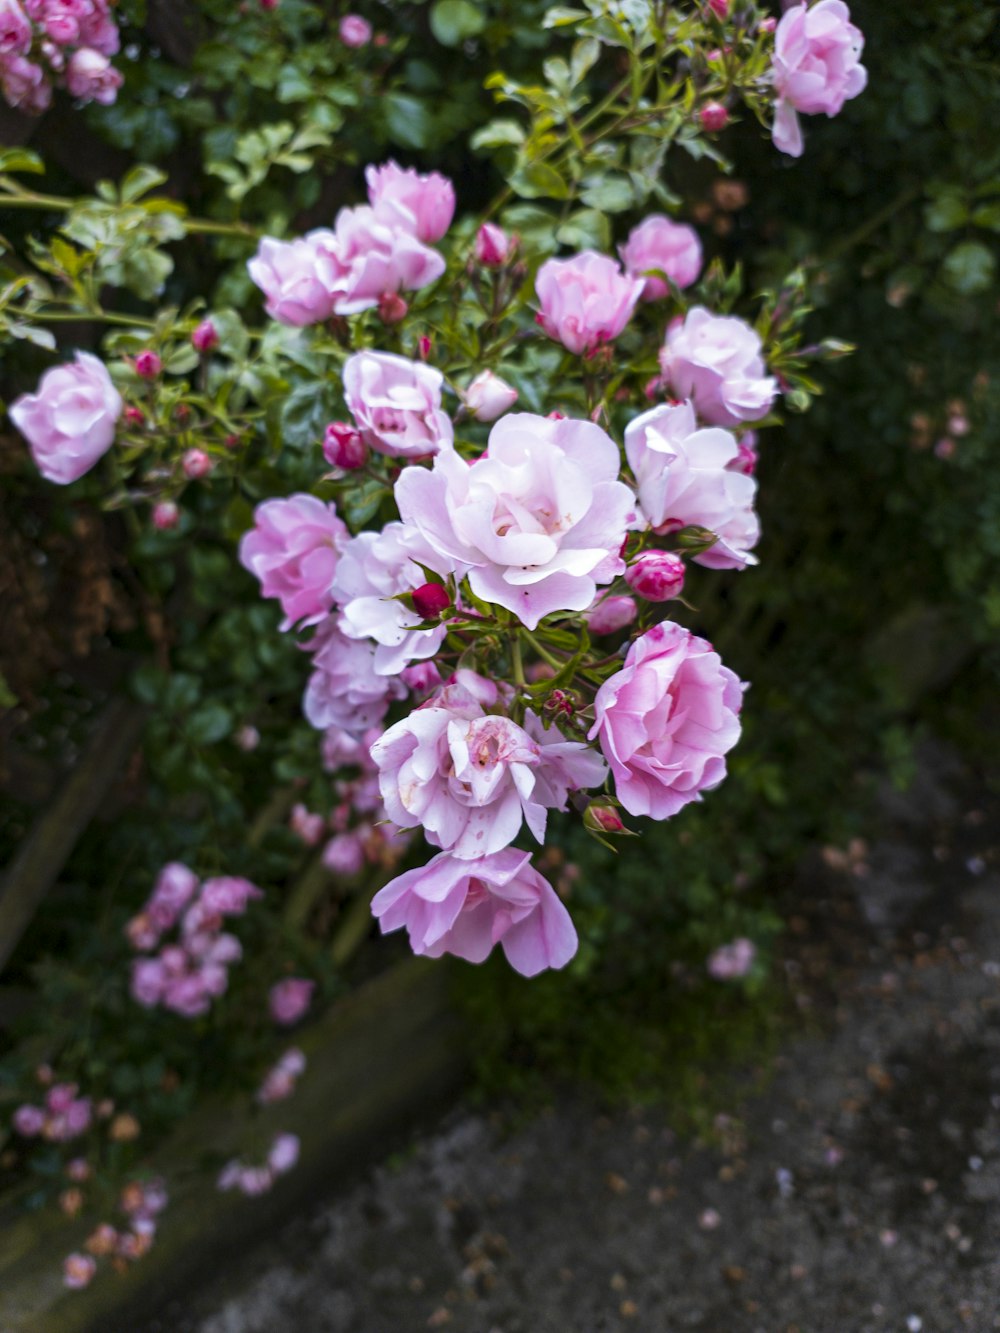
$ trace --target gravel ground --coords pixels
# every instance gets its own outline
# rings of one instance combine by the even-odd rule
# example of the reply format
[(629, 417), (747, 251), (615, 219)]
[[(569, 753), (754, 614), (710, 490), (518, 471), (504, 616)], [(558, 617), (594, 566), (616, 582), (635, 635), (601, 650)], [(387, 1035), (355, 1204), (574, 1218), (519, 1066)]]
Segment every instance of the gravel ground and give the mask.
[(289, 1226), (208, 1289), (152, 1322), (147, 1333), (406, 1333), (439, 1328), (451, 1333), (682, 1333), (983, 1333), (1000, 1328), (1000, 844), (996, 804), (945, 751), (927, 753), (918, 781), (908, 794), (882, 793), (884, 835), (876, 844), (820, 854), (802, 871), (786, 966), (802, 1007), (818, 1017), (809, 1034), (785, 1046), (765, 1092), (749, 1093), (718, 1121), (712, 1143), (678, 1142), (660, 1110), (624, 1109), (609, 1116), (581, 1097), (512, 1130), (503, 1118), (455, 1112), (401, 1160), (372, 1170), (352, 1191)]

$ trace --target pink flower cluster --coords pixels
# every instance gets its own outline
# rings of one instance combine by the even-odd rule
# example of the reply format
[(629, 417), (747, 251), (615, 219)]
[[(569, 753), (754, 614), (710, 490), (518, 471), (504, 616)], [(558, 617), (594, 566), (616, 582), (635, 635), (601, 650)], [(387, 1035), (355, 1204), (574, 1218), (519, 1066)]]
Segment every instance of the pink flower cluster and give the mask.
[(26, 114), (39, 115), (51, 104), (53, 85), (65, 87), (71, 96), (82, 102), (96, 101), (106, 106), (114, 102), (124, 77), (111, 65), (109, 57), (118, 52), (120, 41), (118, 28), (112, 16), (109, 0), (0, 0), (0, 88), (7, 103)]
[(162, 1181), (157, 1179), (146, 1182), (131, 1181), (122, 1191), (118, 1205), (126, 1218), (126, 1227), (117, 1227), (108, 1222), (99, 1223), (84, 1243), (85, 1254), (76, 1252), (67, 1256), (63, 1264), (63, 1285), (74, 1291), (88, 1286), (97, 1272), (99, 1259), (106, 1258), (121, 1272), (128, 1263), (138, 1261), (149, 1252), (155, 1238), (159, 1215), (168, 1204), (168, 1196)]
[(12, 1128), (22, 1137), (41, 1137), (51, 1142), (65, 1142), (73, 1139), (89, 1130), (93, 1117), (93, 1107), (91, 1098), (78, 1096), (79, 1089), (76, 1083), (58, 1083), (52, 1085), (46, 1093), (43, 1105), (23, 1104), (15, 1110), (12, 1119)]
[(230, 1161), (222, 1170), (217, 1181), (217, 1189), (224, 1191), (236, 1189), (248, 1197), (258, 1196), (270, 1190), (278, 1177), (290, 1171), (298, 1161), (300, 1150), (300, 1141), (296, 1135), (288, 1133), (277, 1134), (273, 1140), (264, 1163), (256, 1166), (249, 1166), (237, 1159)]
[(256, 1100), (263, 1105), (271, 1104), (288, 1098), (293, 1094), (298, 1079), (306, 1068), (306, 1058), (298, 1048), (289, 1048), (266, 1074), (256, 1094)]
[(422, 176), (391, 161), (380, 167), (370, 166), (366, 172), (370, 205), (341, 209), (331, 229), (319, 229), (289, 243), (266, 237), (248, 266), (250, 277), (265, 295), (267, 313), (281, 323), (298, 326), (316, 323), (335, 315), (352, 315), (372, 308), (403, 291), (418, 290), (437, 280), (445, 270), (445, 260), (431, 245), (445, 235), (454, 213), (455, 197), (451, 183), (436, 173)]
[(262, 896), (260, 889), (244, 879), (233, 877), (214, 877), (201, 884), (193, 872), (180, 863), (169, 863), (159, 874), (153, 892), (141, 913), (130, 921), (125, 930), (134, 948), (145, 951), (156, 949), (165, 933), (177, 927), (176, 940), (161, 946), (157, 955), (133, 960), (130, 992), (136, 1001), (149, 1009), (159, 1006), (189, 1018), (203, 1015), (228, 987), (228, 967), (243, 956), (239, 939), (221, 929), (225, 917), (242, 915), (251, 900)]

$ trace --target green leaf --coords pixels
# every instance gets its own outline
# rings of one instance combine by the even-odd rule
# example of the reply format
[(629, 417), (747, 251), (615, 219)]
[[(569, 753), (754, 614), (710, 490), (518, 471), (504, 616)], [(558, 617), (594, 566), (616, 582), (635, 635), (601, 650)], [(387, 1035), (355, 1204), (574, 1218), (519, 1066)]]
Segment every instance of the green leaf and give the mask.
[(44, 174), (45, 168), (42, 159), (35, 153), (22, 147), (0, 148), (0, 172), (19, 172), (39, 174)]
[(518, 169), (510, 178), (509, 185), (520, 197), (529, 198), (547, 197), (557, 199), (565, 199), (569, 197), (569, 188), (561, 176), (548, 163), (536, 162)]
[(225, 737), (232, 728), (232, 714), (222, 705), (215, 702), (208, 702), (197, 708), (188, 719), (185, 729), (189, 737), (195, 744), (206, 745), (213, 744)]
[(167, 372), (174, 374), (186, 374), (193, 370), (199, 364), (200, 356), (193, 346), (187, 345), (181, 345), (172, 351), (165, 360), (164, 367)]
[(925, 212), (925, 221), (928, 228), (935, 232), (944, 232), (955, 229), (965, 224), (968, 219), (968, 210), (964, 198), (956, 192), (947, 192), (940, 195), (927, 205)]
[(994, 202), (977, 208), (972, 215), (972, 222), (976, 225), (996, 231), (1000, 231), (1000, 202)]
[(962, 296), (972, 296), (988, 290), (993, 282), (996, 270), (996, 260), (989, 248), (979, 241), (964, 241), (955, 247), (946, 258), (943, 265), (943, 274), (945, 281)]
[(383, 100), (387, 128), (393, 141), (402, 146), (417, 149), (426, 147), (433, 136), (433, 119), (424, 101), (418, 98), (400, 93), (388, 93)]
[(625, 211), (632, 207), (634, 200), (634, 192), (631, 182), (626, 176), (609, 173), (584, 189), (581, 193), (582, 200), (592, 208), (612, 213)]
[(609, 249), (611, 242), (611, 230), (609, 221), (604, 214), (593, 209), (584, 209), (574, 213), (556, 230), (556, 239), (562, 244), (575, 249), (595, 249), (603, 251)]
[(467, 39), (478, 35), (486, 25), (486, 17), (479, 6), (470, 0), (438, 0), (431, 9), (430, 20), (431, 29), (436, 40), (445, 46), (457, 46)]
[(121, 200), (126, 203), (134, 202), (150, 190), (166, 182), (168, 178), (166, 173), (156, 168), (146, 165), (140, 164), (130, 170), (123, 179), (120, 188)]
[(517, 122), (509, 119), (498, 119), (487, 124), (473, 134), (470, 141), (471, 147), (475, 150), (498, 147), (508, 145), (519, 146), (524, 142), (525, 132)]
[(550, 29), (575, 24), (590, 17), (586, 11), (563, 6), (555, 6), (547, 11), (542, 22), (543, 28)]

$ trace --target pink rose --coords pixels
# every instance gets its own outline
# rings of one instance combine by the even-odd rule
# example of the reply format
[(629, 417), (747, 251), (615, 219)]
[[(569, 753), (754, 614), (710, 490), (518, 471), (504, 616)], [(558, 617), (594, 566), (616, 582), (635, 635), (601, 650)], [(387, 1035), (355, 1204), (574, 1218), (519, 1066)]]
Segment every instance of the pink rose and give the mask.
[(437, 172), (422, 176), (413, 169), (403, 169), (391, 160), (381, 166), (369, 165), (365, 173), (370, 204), (375, 208), (386, 201), (403, 208), (412, 220), (413, 231), (419, 241), (431, 244), (441, 239), (449, 228), (455, 209), (455, 195), (452, 183)]
[(359, 874), (365, 864), (364, 842), (355, 830), (338, 834), (327, 843), (322, 854), (322, 863), (334, 875), (350, 877)]
[(381, 721), (391, 701), (405, 696), (405, 686), (397, 678), (377, 675), (374, 666), (376, 645), (366, 639), (352, 639), (343, 634), (331, 619), (321, 625), (309, 648), (313, 653), (313, 671), (308, 683), (303, 702), (305, 716), (312, 726), (320, 730), (337, 726), (356, 738)]
[(721, 946), (712, 953), (707, 961), (707, 969), (712, 977), (717, 980), (726, 980), (745, 977), (752, 966), (756, 956), (756, 945), (750, 940), (742, 936), (728, 944)]
[(331, 316), (341, 288), (342, 267), (336, 255), (336, 239), (330, 230), (316, 230), (301, 238), (286, 243), (266, 236), (260, 243), (257, 253), (246, 265), (251, 279), (266, 297), (265, 309), (272, 318), (283, 324), (299, 327), (325, 320)]
[(120, 35), (118, 27), (109, 10), (108, 0), (90, 0), (79, 7), (80, 44), (91, 48), (106, 56), (112, 56), (118, 52), (120, 45)]
[(94, 101), (101, 105), (113, 104), (124, 81), (124, 76), (110, 62), (106, 56), (90, 48), (79, 48), (71, 57), (66, 68), (66, 86), (71, 95), (86, 101)]
[(292, 1169), (298, 1161), (300, 1150), (300, 1141), (297, 1135), (289, 1133), (283, 1133), (274, 1138), (268, 1154), (268, 1167), (276, 1174), (283, 1174)]
[(74, 363), (62, 365), (45, 372), (34, 395), (22, 395), (9, 408), (10, 418), (28, 441), (35, 462), (44, 478), (59, 484), (70, 484), (87, 472), (110, 447), (114, 439), (116, 423), (122, 412), (122, 401), (102, 361), (88, 353), (77, 352)]
[(626, 595), (611, 596), (604, 593), (587, 612), (585, 617), (588, 629), (593, 635), (606, 635), (614, 633), (634, 622), (638, 613), (637, 606), (633, 598)]
[(490, 431), (487, 454), (468, 466), (452, 449), (437, 454), (432, 469), (405, 468), (394, 489), (402, 520), (416, 528), (441, 555), (470, 570), (469, 581), (474, 595), (511, 611), (531, 630), (551, 611), (584, 611), (593, 601), (598, 583), (608, 583), (625, 571), (619, 552), (627, 530), (634, 519), (634, 496), (619, 479), (619, 449), (598, 425), (573, 419), (554, 420), (526, 413), (504, 416)]
[(155, 1007), (161, 1000), (166, 980), (166, 973), (161, 959), (134, 959), (132, 966), (130, 993), (137, 1002), (147, 1008)]
[(414, 231), (413, 217), (405, 208), (387, 199), (376, 207), (361, 206), (342, 209), (336, 218), (332, 253), (339, 268), (336, 284), (335, 313), (350, 315), (378, 306), (385, 296), (403, 290), (418, 290), (437, 280), (446, 269), (445, 260), (438, 252), (423, 244)]
[(288, 978), (273, 985), (269, 993), (269, 1010), (272, 1020), (281, 1025), (290, 1025), (300, 1020), (309, 1008), (316, 982), (300, 978)]
[(662, 602), (678, 597), (683, 589), (685, 576), (683, 559), (675, 553), (661, 550), (647, 550), (639, 555), (626, 572), (625, 578), (630, 588), (645, 600), (652, 602)]
[(27, 115), (39, 115), (51, 105), (52, 88), (41, 66), (21, 56), (14, 56), (0, 60), (0, 86), (9, 105)]
[(63, 1281), (65, 1286), (72, 1290), (79, 1290), (87, 1287), (94, 1277), (97, 1267), (95, 1259), (91, 1256), (78, 1253), (70, 1253), (63, 1262)]
[(566, 260), (550, 259), (539, 268), (536, 280), (536, 292), (540, 305), (538, 321), (549, 336), (577, 354), (586, 353), (616, 338), (628, 324), (645, 283), (634, 277), (623, 275), (618, 264), (608, 256), (587, 250)]
[(803, 153), (803, 143), (797, 113), (837, 115), (846, 101), (860, 94), (867, 84), (867, 70), (859, 63), (864, 44), (863, 34), (850, 21), (849, 8), (840, 0), (821, 0), (809, 8), (803, 3), (786, 10), (776, 28), (772, 76), (777, 97), (773, 135), (775, 147), (796, 158)]
[(518, 399), (518, 392), (509, 384), (491, 371), (487, 369), (474, 378), (462, 396), (468, 410), (474, 419), (481, 422), (492, 422), (511, 409)]
[(146, 912), (151, 923), (160, 933), (172, 927), (197, 890), (199, 883), (198, 877), (187, 867), (181, 863), (168, 863), (159, 872), (152, 894), (146, 906)]
[(750, 551), (759, 538), (759, 526), (753, 507), (757, 483), (734, 467), (741, 459), (737, 441), (729, 432), (713, 426), (699, 429), (691, 403), (658, 406), (634, 419), (625, 430), (625, 451), (637, 483), (638, 495), (643, 515), (656, 532), (668, 532), (691, 524), (716, 533), (717, 541), (694, 559), (709, 568), (742, 568), (757, 562)]
[[(362, 532), (344, 545), (331, 593), (340, 609), (337, 619), (338, 629), (352, 639), (372, 639), (376, 644), (373, 666), (379, 676), (396, 676), (412, 662), (432, 657), (439, 651), (447, 632), (446, 624), (430, 629), (418, 628), (424, 618), (418, 606), (413, 611), (395, 598), (419, 588), (427, 582), (423, 565), (443, 574), (449, 571), (441, 557), (426, 543), (418, 531), (399, 523), (389, 523), (379, 532)], [(443, 587), (439, 591), (448, 599)]]
[(474, 253), (477, 261), (487, 267), (500, 267), (511, 257), (516, 247), (516, 238), (512, 238), (497, 225), (492, 223), (484, 223), (477, 233), (474, 246)]
[(46, 0), (41, 19), (46, 35), (57, 45), (77, 44), (80, 36), (79, 7), (70, 0)]
[(698, 305), (689, 310), (683, 322), (679, 321), (668, 330), (667, 341), (660, 354), (660, 366), (676, 398), (691, 398), (700, 417), (712, 425), (732, 426), (762, 418), (769, 410), (777, 388), (775, 379), (766, 375), (759, 337), (750, 326), (737, 317), (714, 315)]
[(261, 582), (261, 596), (278, 598), (284, 613), (281, 629), (286, 630), (299, 622), (305, 626), (317, 624), (329, 611), (333, 601), (331, 587), (340, 552), (348, 539), (348, 530), (338, 515), (333, 502), (325, 503), (308, 494), (298, 494), (287, 498), (264, 501), (255, 510), (255, 525), (240, 541), (239, 558), (244, 567)]
[(632, 643), (622, 668), (601, 686), (595, 698), (595, 721), (588, 738), (597, 738), (610, 765), (618, 798), (628, 813), (662, 819), (669, 817), (691, 801), (700, 799), (700, 792), (720, 784), (726, 773), (724, 754), (736, 744), (740, 734), (739, 713), (743, 688), (737, 676), (723, 665), (708, 643), (672, 622), (661, 622)]
[(30, 50), (33, 38), (33, 28), (17, 0), (0, 0), (0, 59), (6, 60), (11, 57), (26, 55)]
[(437, 855), (425, 866), (406, 872), (391, 881), (373, 898), (372, 909), (384, 933), (406, 927), (414, 954), (438, 957), (447, 952), (474, 963), (483, 962), (499, 941), (511, 966), (525, 976), (533, 976), (548, 967), (557, 969), (566, 965), (577, 951), (577, 936), (567, 910), (551, 886), (531, 865), (529, 854), (511, 848), (469, 862), (444, 853)]
[[(688, 225), (676, 223), (664, 215), (651, 215), (631, 231), (625, 244), (618, 247), (625, 270), (631, 277), (641, 277), (650, 270), (660, 270), (679, 288), (685, 288), (696, 280), (701, 270), (702, 260), (702, 248), (697, 233)], [(642, 295), (644, 301), (658, 300), (667, 296), (670, 291), (661, 277), (650, 274), (646, 277)]]
[(200, 904), (204, 911), (212, 915), (241, 915), (246, 909), (250, 901), (262, 898), (263, 894), (259, 888), (244, 878), (231, 876), (221, 876), (208, 879), (203, 884)]
[(45, 1112), (39, 1107), (29, 1104), (23, 1104), (15, 1110), (12, 1119), (12, 1125), (15, 1131), (23, 1137), (34, 1137), (41, 1133), (46, 1121)]
[(432, 367), (393, 354), (365, 351), (349, 357), (344, 366), (343, 383), (347, 405), (357, 424), (364, 443), (378, 452), (393, 457), (426, 457), (453, 443), (453, 425), (441, 406), (443, 375)]
[(372, 40), (372, 27), (363, 17), (353, 14), (347, 14), (340, 21), (338, 32), (341, 42), (346, 46), (353, 49), (364, 47)]

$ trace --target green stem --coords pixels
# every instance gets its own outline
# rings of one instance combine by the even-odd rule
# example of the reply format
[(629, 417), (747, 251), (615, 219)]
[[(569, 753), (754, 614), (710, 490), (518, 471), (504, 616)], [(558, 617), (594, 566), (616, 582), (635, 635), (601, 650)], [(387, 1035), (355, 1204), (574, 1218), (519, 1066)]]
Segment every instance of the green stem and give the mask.
[(513, 677), (516, 685), (523, 688), (526, 685), (523, 667), (520, 637), (516, 631), (511, 642), (512, 668)]
[[(0, 203), (6, 208), (36, 209), (69, 212), (79, 204), (79, 200), (23, 190), (14, 182), (0, 175)], [(194, 218), (181, 218), (186, 234), (203, 234), (240, 236), (254, 239), (259, 233), (246, 222), (225, 223), (208, 219)]]
[(33, 313), (33, 317), (40, 322), (49, 323), (91, 322), (95, 321), (128, 327), (135, 327), (152, 331), (156, 326), (153, 321), (137, 316), (125, 316), (102, 311), (61, 312), (40, 310)]
[(907, 188), (853, 231), (829, 248), (823, 256), (821, 262), (825, 263), (830, 262), (840, 257), (880, 228), (896, 214), (918, 198), (922, 192), (922, 186), (916, 185)]
[(525, 637), (543, 660), (554, 668), (560, 669), (564, 664), (545, 648), (540, 644), (531, 632), (524, 630)]

